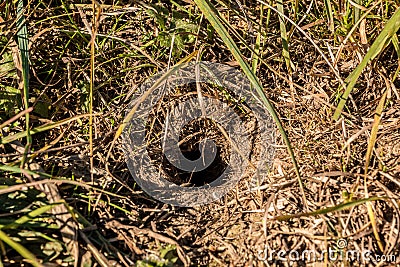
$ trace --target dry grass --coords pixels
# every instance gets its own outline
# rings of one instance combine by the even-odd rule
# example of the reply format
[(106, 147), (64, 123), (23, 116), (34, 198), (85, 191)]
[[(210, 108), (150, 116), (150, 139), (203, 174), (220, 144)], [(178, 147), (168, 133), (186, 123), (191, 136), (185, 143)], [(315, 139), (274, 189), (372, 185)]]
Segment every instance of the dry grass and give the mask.
[[(280, 22), (277, 14), (264, 7), (263, 27), (259, 27), (260, 3), (254, 1), (244, 4), (218, 2), (218, 8), (245, 43), (233, 36), (246, 60), (250, 59), (259, 33), (260, 59), (255, 70), (268, 97), (274, 104), (292, 145), (303, 178), (307, 205), (303, 201), (292, 162), (279, 132), (271, 175), (255, 192), (248, 192), (246, 179), (219, 201), (196, 208), (179, 208), (160, 203), (143, 193), (132, 178), (126, 166), (120, 139), (112, 148), (112, 141), (135, 89), (150, 76), (177, 62), (202, 46), (201, 60), (238, 65), (223, 42), (191, 1), (178, 1), (174, 4), (137, 4), (126, 1), (107, 2), (102, 6), (96, 40), (93, 106), (93, 169), (90, 165), (89, 118), (79, 115), (90, 113), (90, 49), (92, 9), (91, 4), (72, 5), (72, 1), (32, 1), (26, 10), (29, 39), (30, 70), (29, 105), (35, 108), (30, 114), (31, 129), (44, 124), (69, 119), (68, 123), (32, 135), (32, 143), (24, 168), (71, 180), (78, 183), (58, 183), (59, 196), (68, 204), (69, 220), (74, 221), (79, 229), (74, 234), (80, 252), (65, 248), (57, 215), (46, 213), (17, 228), (3, 231), (32, 252), (38, 259), (48, 263), (73, 264), (70, 255), (78, 256), (82, 264), (108, 266), (145, 266), (145, 260), (153, 257), (160, 266), (178, 265), (245, 266), (287, 266), (334, 266), (398, 266), (400, 262), (399, 232), (400, 228), (399, 197), (400, 189), (400, 130), (399, 61), (395, 46), (391, 43), (364, 70), (340, 119), (335, 122), (332, 117), (341, 94), (340, 81), (312, 44), (290, 24), (286, 22), (290, 57), (294, 69), (289, 73), (282, 52)], [(284, 4), (285, 14), (300, 25), (320, 48), (344, 80), (358, 64), (389, 18), (400, 5), (399, 0), (378, 3), (363, 23), (351, 36), (345, 45), (340, 46), (354, 23), (354, 15), (345, 16), (346, 12), (356, 12), (348, 0), (341, 6), (331, 3), (335, 11), (333, 33), (324, 1), (304, 2), (292, 1)], [(357, 180), (363, 178), (368, 142), (378, 102), (387, 90), (388, 94), (369, 168), (367, 183), (369, 196), (385, 196), (389, 199), (372, 202), (380, 236), (385, 248), (383, 255), (396, 255), (396, 261), (364, 264), (357, 261), (330, 261), (326, 258), (316, 263), (299, 260), (291, 263), (275, 259), (262, 261), (265, 251), (315, 250), (319, 253), (335, 246), (340, 238), (346, 239), (348, 250), (371, 250), (373, 255), (382, 255), (374, 236), (366, 204), (315, 216), (306, 216), (285, 221), (275, 220), (276, 216), (313, 211), (366, 197), (361, 185), (353, 192)], [(9, 1), (0, 5), (0, 53), (0, 114), (2, 123), (24, 109), (19, 91), (21, 79), (15, 40), (15, 6)], [(42, 192), (43, 188), (30, 188), (1, 194), (0, 229), (26, 213), (51, 202)], [(26, 140), (22, 138), (0, 146), (2, 164), (18, 168), (22, 160)], [(8, 185), (29, 182), (40, 179), (29, 172), (14, 173), (9, 170), (2, 173), (1, 184)], [(1, 254), (0, 259), (4, 266), (22, 265), (23, 258), (0, 240)], [(2, 138), (25, 131), (25, 118), (21, 115), (13, 122), (8, 122), (1, 130)]]

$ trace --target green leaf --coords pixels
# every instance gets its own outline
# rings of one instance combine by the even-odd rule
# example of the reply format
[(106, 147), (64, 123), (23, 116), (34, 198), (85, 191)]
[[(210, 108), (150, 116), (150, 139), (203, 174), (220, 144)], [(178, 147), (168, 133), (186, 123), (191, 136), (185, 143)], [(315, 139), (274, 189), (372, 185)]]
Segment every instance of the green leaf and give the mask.
[(357, 67), (346, 79), (347, 86), (345, 91), (342, 95), (339, 103), (333, 116), (334, 121), (338, 119), (344, 107), (349, 95), (355, 86), (359, 77), (369, 62), (382, 52), (388, 44), (393, 35), (399, 30), (400, 26), (400, 8), (398, 8), (391, 18), (387, 22), (382, 31), (375, 40), (369, 49), (367, 53), (361, 62)]

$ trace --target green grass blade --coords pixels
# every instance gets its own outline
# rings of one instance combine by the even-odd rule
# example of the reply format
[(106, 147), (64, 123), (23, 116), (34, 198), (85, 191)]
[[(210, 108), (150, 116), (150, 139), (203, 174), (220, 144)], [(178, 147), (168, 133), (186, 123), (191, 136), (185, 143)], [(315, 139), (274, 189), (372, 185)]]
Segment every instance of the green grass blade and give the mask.
[(42, 266), (38, 261), (34, 255), (28, 250), (25, 247), (11, 239), (7, 234), (0, 230), (0, 240), (1, 240), (12, 248), (16, 251), (23, 257), (27, 260), (28, 260), (30, 264), (31, 264), (35, 267), (39, 267)]
[[(377, 137), (379, 125), (380, 123), (386, 100), (387, 92), (389, 91), (386, 91), (381, 98), (376, 109), (373, 125), (370, 136), (367, 149), (365, 166), (364, 175), (364, 188), (367, 198), (368, 196), (367, 178), (369, 165), (375, 145)], [(378, 246), (381, 252), (384, 252), (384, 246), (379, 234), (376, 220), (372, 204), (371, 202), (367, 202), (368, 213), (371, 223), (373, 230), (373, 232), (378, 244)]]
[(384, 106), (386, 101), (387, 91), (386, 91), (381, 98), (376, 109), (372, 128), (371, 133), (369, 140), (367, 149), (365, 166), (364, 173), (367, 174), (368, 172), (369, 164), (371, 160), (373, 149), (375, 145), (378, 132), (379, 124), (381, 120), (383, 109), (384, 111)]
[(13, 222), (1, 228), (0, 226), (0, 229), (14, 229), (24, 224), (54, 208), (56, 206), (62, 204), (60, 203), (53, 203), (51, 204), (40, 207), (17, 219)]
[(5, 165), (0, 165), (0, 170), (8, 172), (17, 173), (25, 173), (33, 176), (34, 175), (38, 175), (46, 177), (51, 178), (52, 176), (48, 174), (40, 172), (34, 172), (26, 169), (22, 169), (18, 167)]
[[(354, 12), (354, 22), (353, 22), (354, 24), (357, 23), (360, 18), (360, 12), (361, 12), (360, 8), (356, 7), (358, 6), (353, 6)], [(357, 5), (361, 5), (363, 3), (359, 0), (355, 0), (355, 2)]]
[[(25, 109), (29, 109), (29, 55), (28, 48), (29, 50), (28, 41), (28, 35), (26, 23), (24, 13), (24, 9), (25, 11), (23, 0), (18, 0), (17, 11), (18, 20), (16, 25), (18, 30), (17, 35), (18, 47), (20, 52), (22, 69), (23, 89), (23, 100)], [(21, 164), (22, 168), (23, 167), (32, 142), (32, 140), (29, 127), (30, 123), (29, 119), (31, 114), (27, 113), (26, 112), (25, 117), (26, 136), (27, 142), (25, 149), (24, 154)]]
[(291, 74), (291, 63), (289, 51), (288, 38), (286, 27), (282, 14), (284, 14), (284, 10), (282, 0), (278, 0), (277, 3), (277, 9), (279, 12), (279, 19), (281, 36), (282, 44), (283, 49), (282, 54), (284, 58), (289, 74)]
[(213, 5), (204, 0), (193, 0), (208, 20), (219, 35), (236, 60), (237, 60), (243, 71), (248, 78), (252, 85), (256, 90), (262, 102), (270, 113), (276, 123), (279, 130), (283, 138), (286, 145), (291, 158), (294, 165), (295, 171), (298, 178), (299, 183), (302, 194), (304, 205), (307, 206), (307, 204), (305, 196), (303, 183), (300, 174), (297, 162), (289, 140), (287, 135), (279, 118), (271, 102), (267, 98), (264, 92), (261, 84), (256, 76), (249, 66), (243, 59), (242, 55), (238, 47), (231, 37), (227, 30), (221, 22), (219, 18), (218, 12)]
[(393, 76), (392, 77), (392, 82), (395, 81), (400, 71), (400, 47), (399, 40), (396, 34), (394, 34), (391, 39), (393, 45), (397, 54), (398, 60), (398, 67)]
[(347, 86), (345, 92), (344, 92), (333, 116), (334, 121), (338, 119), (344, 107), (346, 102), (349, 95), (353, 89), (359, 77), (364, 69), (370, 61), (374, 59), (377, 55), (383, 51), (394, 34), (399, 30), (400, 26), (400, 7), (387, 22), (382, 31), (375, 40), (374, 42), (361, 62), (353, 72), (348, 76), (346, 80)]
[(113, 143), (119, 138), (122, 133), (124, 129), (129, 123), (136, 111), (140, 103), (144, 101), (153, 91), (156, 88), (167, 80), (171, 75), (173, 73), (179, 68), (182, 67), (182, 64), (185, 64), (195, 57), (199, 51), (195, 51), (180, 61), (163, 74), (160, 77), (146, 93), (141, 96), (141, 100), (137, 103), (125, 117), (123, 121), (117, 130), (114, 136)]
[(74, 117), (68, 118), (57, 122), (51, 123), (36, 127), (31, 130), (17, 133), (16, 134), (7, 136), (1, 139), (0, 140), (0, 144), (6, 144), (10, 142), (14, 141), (20, 138), (26, 137), (29, 133), (31, 135), (49, 130), (55, 128), (73, 121), (84, 117), (91, 116), (87, 114), (81, 114), (83, 115), (78, 115)]
[(330, 0), (324, 0), (324, 6), (325, 4), (328, 20), (329, 30), (330, 30), (333, 35), (334, 33), (334, 15), (332, 11), (332, 5)]
[[(26, 191), (28, 187), (29, 187), (46, 184), (57, 184), (55, 185), (64, 184), (68, 184), (73, 185), (77, 187), (81, 187), (86, 189), (95, 191), (115, 197), (122, 199), (126, 199), (129, 197), (122, 196), (112, 192), (105, 190), (92, 186), (87, 183), (74, 181), (62, 178), (53, 179), (55, 178), (51, 179), (39, 180), (38, 181), (27, 183), (23, 183), (7, 186), (3, 186), (5, 185), (0, 186), (0, 195), (5, 194), (11, 193), (17, 191)], [(37, 174), (50, 176), (51, 175), (41, 173), (37, 173)], [(27, 170), (23, 170), (24, 172), (28, 173), (31, 172)], [(5, 166), (0, 166), (0, 170), (1, 168)], [(62, 204), (66, 205), (66, 203)]]
[(264, 9), (262, 8), (265, 6), (261, 5), (260, 10), (260, 21), (259, 30), (257, 34), (256, 41), (254, 47), (254, 53), (252, 53), (252, 70), (254, 74), (255, 72), (256, 74), (259, 61), (259, 57), (261, 44), (261, 33), (263, 18), (263, 13)]
[(371, 201), (383, 200), (388, 199), (385, 197), (372, 197), (368, 198), (360, 199), (356, 200), (342, 203), (338, 205), (331, 207), (321, 209), (311, 212), (294, 214), (292, 215), (283, 215), (274, 217), (275, 220), (282, 221), (286, 221), (290, 219), (304, 217), (308, 217), (321, 215), (337, 211), (339, 211), (365, 203)]
[[(267, 5), (267, 13), (265, 25), (265, 29), (268, 30), (271, 17), (271, 7), (270, 9)], [(264, 6), (263, 3), (262, 6)]]

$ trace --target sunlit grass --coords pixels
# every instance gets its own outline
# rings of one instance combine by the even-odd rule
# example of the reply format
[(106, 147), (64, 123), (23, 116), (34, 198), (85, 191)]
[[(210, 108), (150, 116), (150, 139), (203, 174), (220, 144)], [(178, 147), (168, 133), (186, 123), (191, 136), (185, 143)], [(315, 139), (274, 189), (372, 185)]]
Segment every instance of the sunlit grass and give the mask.
[[(41, 235), (43, 245), (50, 239), (66, 246), (60, 234), (51, 235), (46, 232), (55, 228), (52, 210), (56, 205), (63, 205), (83, 236), (80, 248), (88, 250), (100, 265), (107, 266), (107, 257), (125, 260), (126, 247), (118, 248), (98, 231), (88, 234), (84, 229), (104, 226), (96, 223), (98, 214), (122, 214), (134, 223), (143, 219), (134, 207), (145, 207), (149, 201), (146, 197), (131, 199), (138, 185), (130, 183), (118, 148), (120, 135), (134, 110), (125, 117), (124, 109), (133, 92), (146, 78), (168, 66), (173, 66), (155, 85), (159, 84), (180, 64), (191, 61), (200, 53), (199, 57), (240, 67), (255, 89), (259, 99), (274, 119), (285, 149), (279, 160), (289, 165), (288, 170), (277, 170), (288, 181), (296, 177), (297, 183), (288, 189), (283, 187), (278, 190), (292, 190), (301, 201), (294, 213), (275, 214), (272, 219), (283, 223), (294, 219), (305, 220), (326, 215), (338, 218), (357, 208), (366, 207), (374, 241), (381, 252), (385, 252), (385, 238), (381, 232), (379, 203), (399, 200), (376, 194), (370, 185), (377, 182), (375, 160), (381, 165), (379, 137), (390, 133), (382, 131), (385, 111), (399, 99), (400, 47), (399, 43), (400, 11), (398, 1), (274, 1), (216, 1), (198, 0), (151, 4), (143, 2), (129, 6), (119, 1), (116, 6), (93, 3), (29, 1), (3, 1), (0, 5), (0, 120), (1, 175), (7, 183), (0, 186), (0, 196), (15, 203), (8, 216), (0, 220), (0, 246), (6, 255), (20, 255), (34, 267), (58, 257), (57, 252), (49, 257), (37, 254), (19, 236), (26, 231)], [(346, 150), (328, 150), (332, 157), (341, 157), (342, 165), (331, 171), (359, 172), (364, 174), (353, 181), (349, 199), (337, 197), (333, 192), (328, 205), (317, 206), (311, 173), (326, 169), (317, 162), (305, 163), (306, 155), (321, 151), (306, 151), (302, 142), (312, 147), (325, 132), (306, 140), (308, 127), (320, 122), (310, 121), (305, 125), (300, 123), (301, 119), (291, 114), (302, 105), (314, 104), (314, 99), (320, 100), (321, 112), (330, 113), (315, 119), (324, 118), (331, 132), (341, 127)], [(26, 193), (48, 183), (63, 188), (62, 203), (47, 203), (43, 197)], [(154, 263), (177, 262), (177, 247), (158, 245), (160, 259)], [(257, 212), (265, 208), (265, 199), (253, 197)], [(18, 199), (12, 199), (17, 196), (29, 199), (33, 205), (21, 206)], [(304, 58), (298, 50), (315, 51), (312, 59)], [(352, 144), (365, 133), (369, 133), (366, 142)], [(348, 127), (363, 130), (349, 138)], [(371, 77), (378, 72), (385, 82), (379, 83)], [(364, 191), (358, 191), (360, 177), (364, 177)], [(360, 150), (363, 163), (354, 159)], [(336, 229), (328, 229), (329, 234), (337, 236)], [(341, 146), (337, 140), (326, 146)], [(300, 142), (295, 137), (304, 133), (304, 139)], [(378, 169), (389, 176), (389, 168)], [(81, 159), (90, 165), (78, 166)], [(78, 168), (89, 170), (90, 182), (86, 173)], [(362, 94), (370, 96), (365, 104)], [(313, 65), (307, 70), (298, 66)], [(53, 152), (58, 153), (56, 159), (52, 158)], [(384, 65), (389, 57), (391, 65)], [(167, 260), (167, 252), (174, 255)], [(399, 118), (392, 117), (390, 123)]]

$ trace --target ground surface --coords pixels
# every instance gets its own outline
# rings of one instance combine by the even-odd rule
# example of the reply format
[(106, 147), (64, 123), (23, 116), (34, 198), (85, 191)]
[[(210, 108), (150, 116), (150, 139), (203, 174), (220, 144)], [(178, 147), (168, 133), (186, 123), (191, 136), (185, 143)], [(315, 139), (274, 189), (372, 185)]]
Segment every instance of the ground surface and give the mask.
[[(253, 64), (266, 94), (276, 108), (293, 148), (304, 184), (307, 203), (303, 200), (296, 173), (281, 134), (277, 131), (276, 155), (268, 179), (254, 192), (249, 192), (246, 179), (220, 200), (211, 204), (188, 208), (178, 208), (154, 200), (136, 185), (126, 165), (120, 138), (112, 142), (134, 92), (148, 77), (175, 64), (189, 54), (200, 49), (201, 60), (228, 64), (241, 69), (225, 44), (192, 1), (178, 1), (169, 3), (124, 1), (106, 1), (101, 7), (96, 38), (93, 101), (93, 167), (90, 163), (89, 116), (90, 108), (90, 50), (92, 7), (90, 3), (73, 5), (71, 1), (32, 1), (26, 9), (30, 64), (29, 79), (29, 106), (35, 107), (30, 114), (30, 129), (50, 123), (49, 129), (32, 135), (32, 144), (23, 168), (75, 182), (36, 186), (24, 191), (21, 187), (1, 192), (0, 230), (32, 252), (36, 258), (50, 266), (74, 264), (71, 255), (79, 258), (79, 266), (172, 266), (176, 265), (245, 266), (335, 266), (400, 266), (399, 246), (400, 138), (399, 56), (392, 42), (364, 69), (341, 117), (336, 122), (331, 118), (343, 90), (339, 88), (340, 80), (311, 42), (286, 19), (291, 72), (282, 54), (282, 31), (277, 13), (264, 6), (260, 23), (261, 3), (240, 1), (213, 3), (242, 40), (233, 36), (246, 62)], [(333, 2), (313, 1), (299, 2), (291, 1), (284, 4), (285, 14), (297, 23), (319, 48), (343, 80), (355, 69), (386, 23), (400, 5), (399, 1), (371, 2), (358, 1), (361, 7), (346, 1)], [(16, 5), (7, 1), (0, 5), (1, 18), (0, 113), (2, 123), (24, 109), (20, 68), (16, 44)], [(276, 220), (275, 216), (304, 213), (367, 197), (364, 188), (364, 174), (367, 149), (377, 105), (386, 91), (387, 97), (366, 181), (369, 197), (385, 196), (390, 198), (372, 202), (377, 226), (385, 251), (380, 252), (365, 203), (315, 216), (307, 215), (282, 221)], [(20, 138), (0, 145), (2, 164), (19, 168), (27, 138)], [(6, 267), (20, 265), (25, 259), (0, 236), (1, 260)], [(2, 228), (28, 212), (62, 199), (68, 206), (36, 215), (25, 223)], [(3, 169), (1, 184), (11, 186), (46, 178), (29, 173), (17, 174)], [(374, 259), (387, 257), (385, 262), (336, 259), (338, 252), (328, 256), (323, 251), (340, 249), (344, 253), (370, 251)], [(25, 116), (2, 126), (2, 138), (25, 131)], [(361, 17), (371, 6), (368, 16), (344, 43), (345, 38), (354, 25), (355, 12), (361, 12)], [(301, 256), (303, 251), (313, 251), (318, 257), (310, 260)], [(327, 10), (328, 4), (333, 8), (332, 25)], [(254, 48), (262, 60), (254, 61)], [(284, 250), (283, 259), (278, 259), (278, 250)], [(301, 258), (289, 263), (290, 259), (296, 258), (297, 251)], [(353, 192), (351, 201), (344, 192)], [(63, 125), (50, 124), (67, 120)]]

